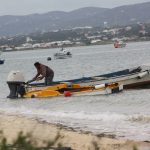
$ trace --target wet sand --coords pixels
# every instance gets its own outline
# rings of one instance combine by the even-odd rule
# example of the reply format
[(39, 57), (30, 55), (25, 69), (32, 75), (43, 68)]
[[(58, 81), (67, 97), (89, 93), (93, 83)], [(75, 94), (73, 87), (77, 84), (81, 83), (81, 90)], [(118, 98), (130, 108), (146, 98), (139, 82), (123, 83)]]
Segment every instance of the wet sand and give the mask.
[(95, 150), (97, 146), (101, 150), (133, 150), (134, 145), (135, 146), (140, 150), (149, 150), (150, 148), (150, 142), (147, 141), (143, 142), (139, 141), (135, 141), (120, 139), (115, 138), (115, 136), (111, 135), (107, 135), (107, 136), (103, 134), (101, 135), (93, 135), (92, 133), (79, 131), (74, 131), (73, 129), (65, 127), (59, 125), (55, 125), (33, 119), (25, 118), (27, 117), (8, 115), (0, 113), (0, 130), (3, 131), (3, 134), (7, 139), (10, 144), (15, 140), (18, 134), (18, 133), (22, 131), (25, 135), (29, 133), (32, 134), (32, 137), (37, 144), (38, 142), (38, 146), (44, 146), (44, 142), (42, 141), (47, 141), (52, 140), (56, 137), (59, 132), (60, 136), (60, 137), (58, 141), (59, 142), (65, 147), (70, 147), (74, 150)]

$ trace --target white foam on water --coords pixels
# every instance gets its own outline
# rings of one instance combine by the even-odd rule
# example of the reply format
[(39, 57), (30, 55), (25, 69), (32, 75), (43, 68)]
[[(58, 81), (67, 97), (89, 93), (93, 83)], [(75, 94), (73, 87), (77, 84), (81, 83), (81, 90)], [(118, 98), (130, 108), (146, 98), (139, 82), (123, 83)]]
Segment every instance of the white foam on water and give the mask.
[(118, 136), (119, 137), (124, 137), (130, 139), (144, 140), (148, 140), (150, 137), (150, 132), (149, 121), (150, 115), (142, 115), (138, 114), (130, 115), (113, 113), (113, 112), (90, 113), (82, 111), (78, 112), (74, 111), (57, 111), (59, 110), (54, 111), (42, 109), (30, 109), (24, 106), (22, 106), (18, 108), (9, 108), (8, 110), (4, 109), (1, 108), (0, 111), (2, 111), (9, 114), (20, 115), (18, 114), (31, 118), (35, 118), (39, 120), (48, 122), (50, 123), (61, 124), (65, 126), (72, 127), (75, 129), (78, 129), (86, 131), (90, 131), (96, 134), (101, 133), (110, 134), (114, 134)]
[(130, 118), (128, 120), (132, 122), (135, 122), (144, 123), (142, 124), (146, 123), (150, 123), (150, 115), (136, 114), (128, 117)]
[(51, 117), (68, 118), (81, 120), (98, 121), (102, 121), (107, 122), (111, 121), (114, 122), (120, 120), (126, 120), (126, 116), (124, 115), (114, 113), (110, 112), (100, 113), (96, 112), (98, 113), (89, 113), (82, 111), (78, 112), (74, 111), (64, 112), (66, 111), (52, 111), (39, 108), (41, 109), (29, 109), (24, 106), (22, 106), (18, 108), (8, 108), (10, 109), (3, 108), (5, 109), (1, 108), (0, 107), (0, 111), (3, 111), (8, 113), (19, 114), (17, 113), (31, 116), (44, 116)]

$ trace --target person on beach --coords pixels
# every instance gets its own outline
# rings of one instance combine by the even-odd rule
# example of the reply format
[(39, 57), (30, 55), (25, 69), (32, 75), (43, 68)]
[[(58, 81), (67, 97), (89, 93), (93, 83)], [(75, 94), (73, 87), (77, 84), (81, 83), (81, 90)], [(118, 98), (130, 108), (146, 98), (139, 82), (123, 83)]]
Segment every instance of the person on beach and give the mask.
[(50, 85), (52, 83), (54, 75), (54, 71), (50, 68), (49, 67), (38, 62), (37, 62), (35, 63), (34, 64), (35, 68), (37, 69), (37, 73), (35, 77), (31, 80), (30, 80), (26, 83), (30, 83), (34, 81), (38, 81), (43, 79), (44, 77), (45, 79), (45, 85)]

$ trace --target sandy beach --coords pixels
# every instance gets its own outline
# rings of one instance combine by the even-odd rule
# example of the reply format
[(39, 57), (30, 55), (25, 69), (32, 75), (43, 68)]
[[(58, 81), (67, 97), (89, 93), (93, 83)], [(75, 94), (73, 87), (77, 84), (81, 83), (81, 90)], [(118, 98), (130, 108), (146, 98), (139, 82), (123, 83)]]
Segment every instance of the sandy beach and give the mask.
[(17, 136), (20, 131), (22, 131), (25, 135), (29, 133), (32, 134), (33, 139), (38, 143), (38, 146), (44, 146), (43, 140), (44, 141), (46, 141), (53, 140), (59, 132), (60, 136), (59, 142), (64, 146), (69, 147), (70, 147), (74, 150), (95, 150), (95, 144), (101, 150), (133, 150), (134, 145), (135, 146), (140, 150), (149, 150), (150, 148), (150, 142), (146, 141), (145, 142), (137, 141), (133, 141), (121, 139), (118, 139), (112, 136), (99, 135), (99, 136), (94, 135), (91, 133), (85, 133), (81, 131), (75, 131), (72, 129), (66, 128), (59, 125), (55, 125), (33, 119), (25, 118), (27, 117), (8, 115), (4, 114), (0, 114), (0, 130), (3, 131), (3, 135), (7, 138), (8, 142), (11, 144)]

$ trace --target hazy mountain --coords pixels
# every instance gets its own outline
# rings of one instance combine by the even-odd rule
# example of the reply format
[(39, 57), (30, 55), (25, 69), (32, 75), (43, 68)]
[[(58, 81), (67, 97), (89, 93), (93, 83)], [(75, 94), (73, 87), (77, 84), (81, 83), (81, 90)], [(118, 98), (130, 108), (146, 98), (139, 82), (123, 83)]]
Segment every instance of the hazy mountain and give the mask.
[(0, 16), (0, 35), (6, 35), (23, 34), (27, 34), (33, 32), (40, 31), (44, 31), (60, 29), (66, 29), (75, 27), (88, 26), (102, 26), (105, 21), (109, 23), (107, 24), (111, 26), (114, 25), (123, 25), (132, 24), (138, 22), (150, 22), (150, 2), (138, 4), (133, 5), (129, 5), (118, 7), (112, 9), (93, 7), (88, 7), (75, 10), (70, 12), (56, 11), (50, 12), (43, 14), (34, 14), (23, 16)]
[(107, 13), (105, 13), (103, 17), (104, 17), (106, 21), (108, 21), (110, 25), (124, 25), (131, 24), (139, 22), (146, 22), (144, 23), (148, 22), (149, 24), (150, 20), (150, 2), (146, 2), (148, 3), (144, 3), (133, 5), (129, 5), (118, 7), (112, 9), (107, 11)]

